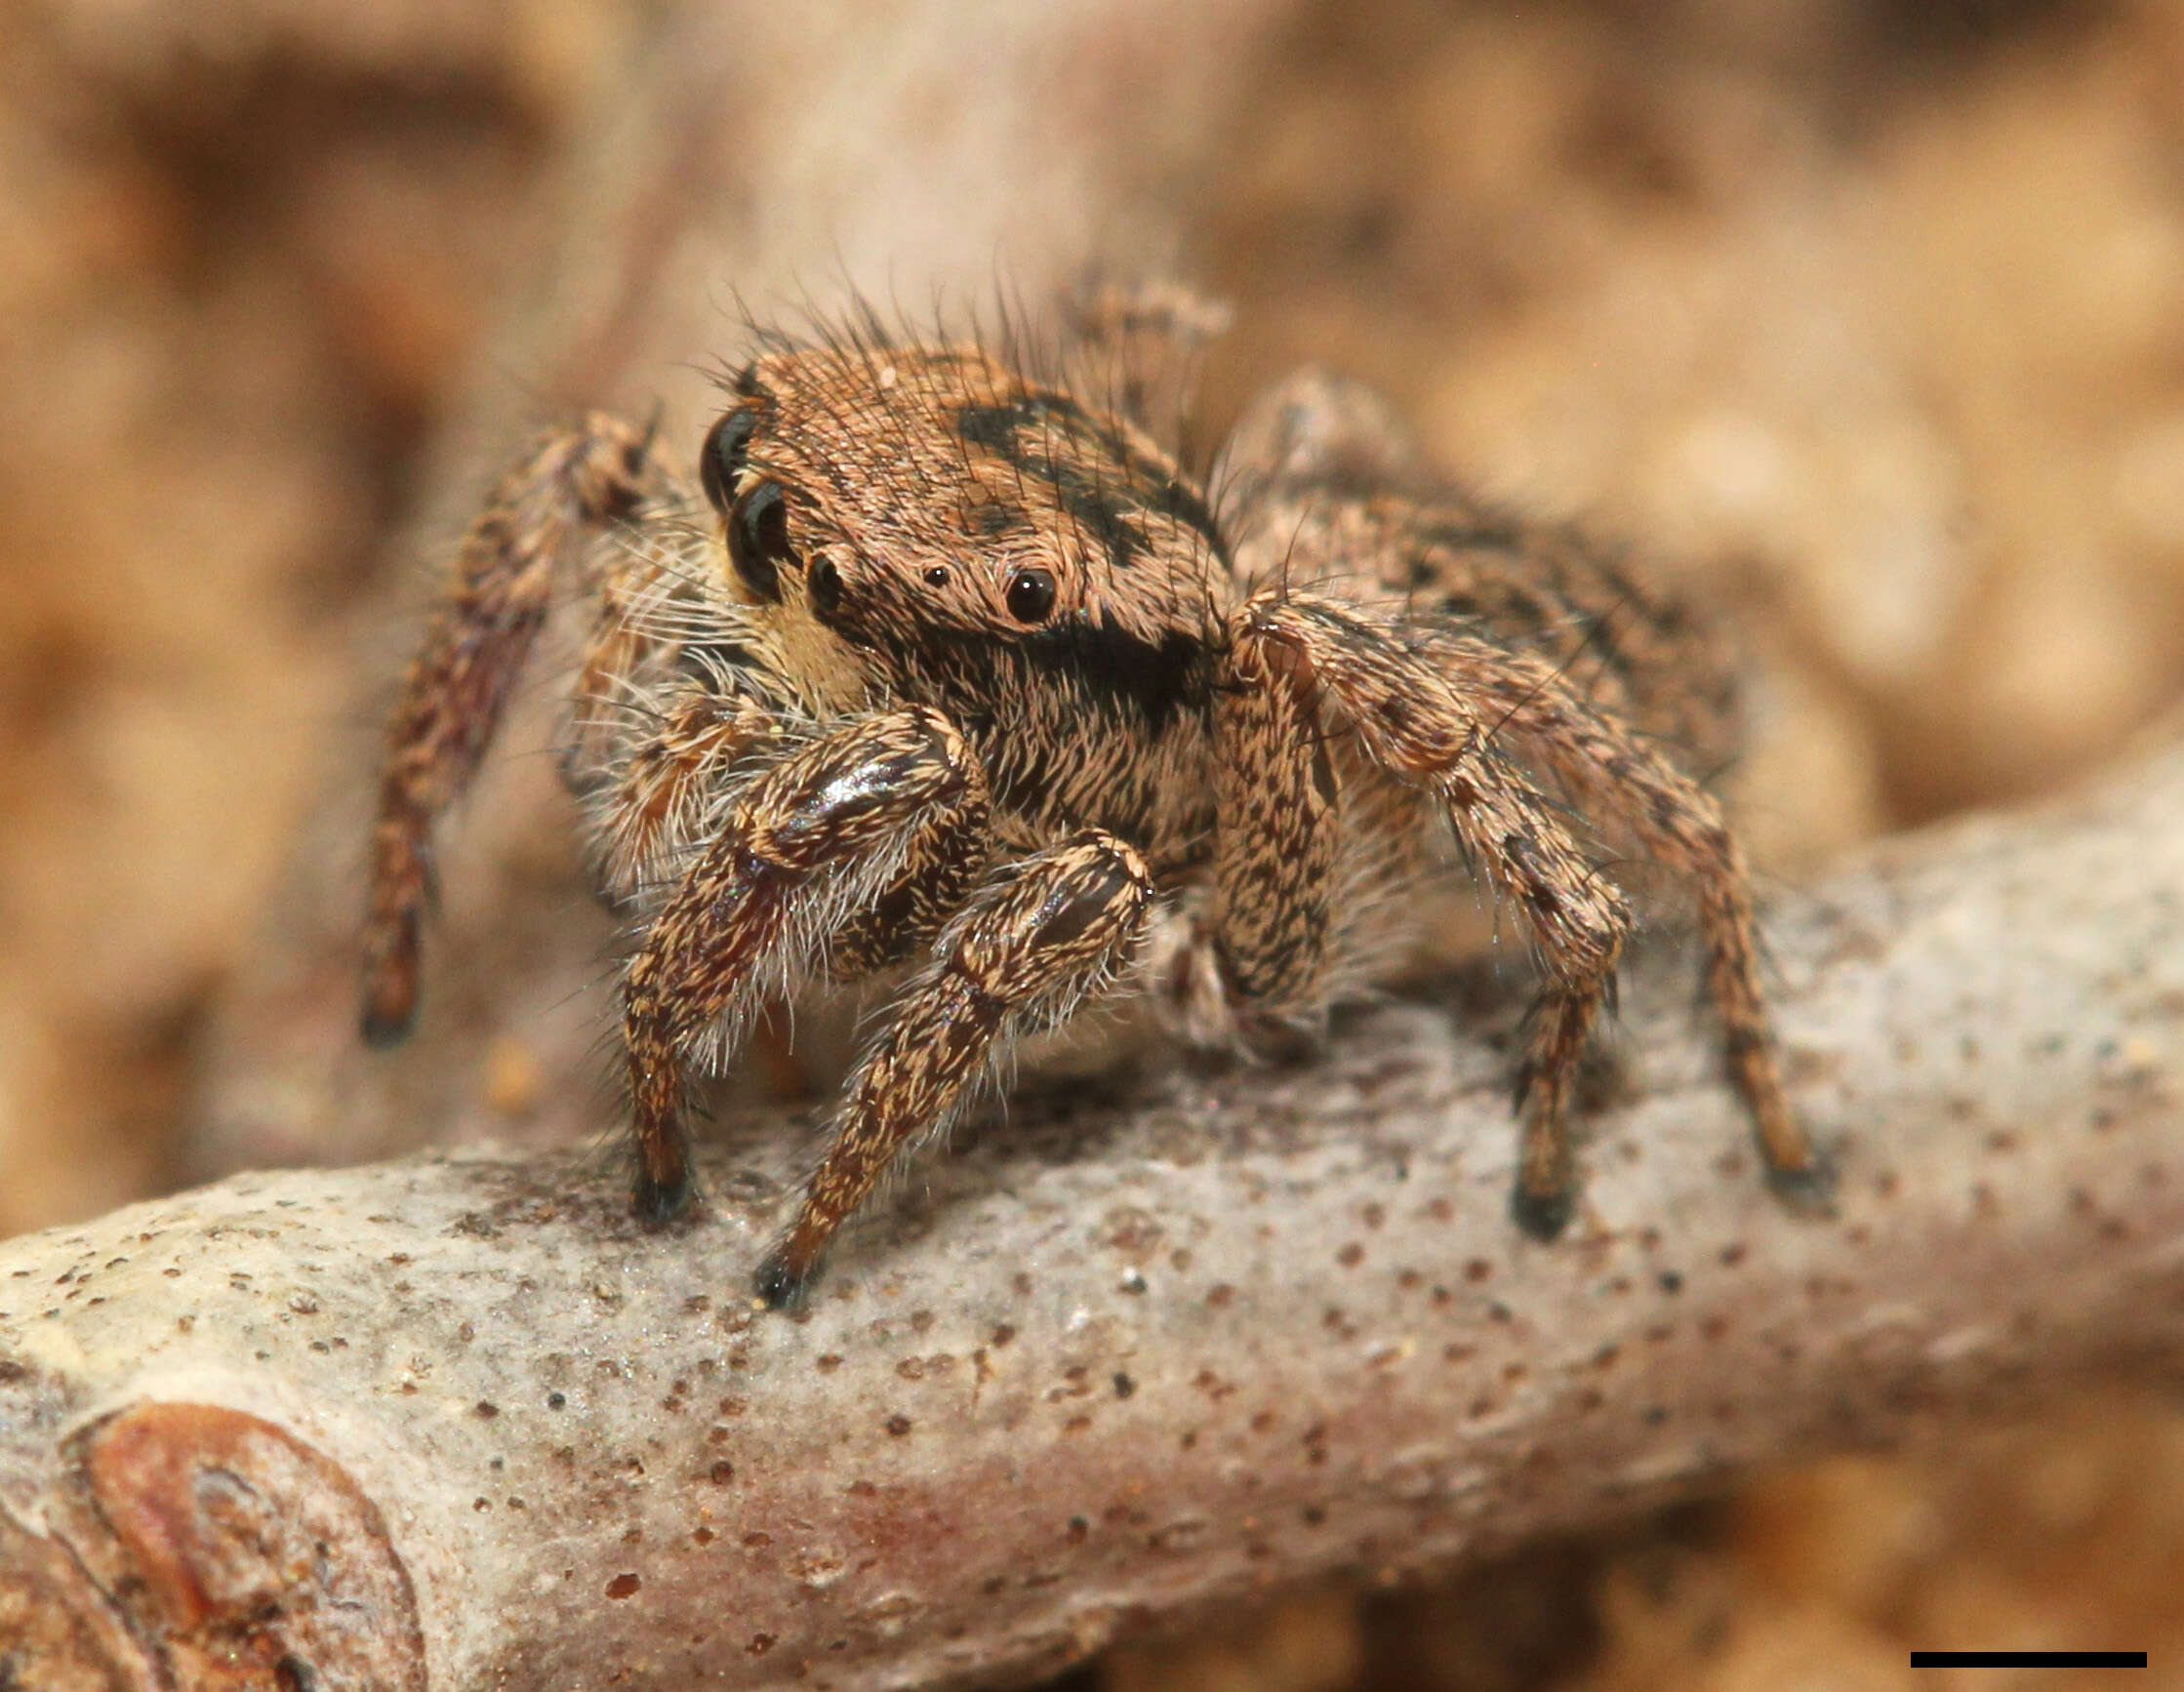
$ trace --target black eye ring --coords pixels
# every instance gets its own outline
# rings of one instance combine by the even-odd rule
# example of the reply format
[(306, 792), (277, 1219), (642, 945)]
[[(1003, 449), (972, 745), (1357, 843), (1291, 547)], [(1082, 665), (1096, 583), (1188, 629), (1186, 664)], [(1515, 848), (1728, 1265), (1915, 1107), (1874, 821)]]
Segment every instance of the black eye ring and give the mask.
[(740, 575), (753, 590), (774, 603), (780, 600), (778, 564), (795, 561), (787, 531), (788, 501), (779, 483), (762, 480), (734, 504), (727, 526), (731, 558)]
[(1018, 571), (1007, 587), (1006, 602), (1010, 614), (1023, 624), (1033, 624), (1042, 622), (1052, 609), (1056, 594), (1056, 586), (1052, 574), (1042, 569), (1027, 567)]
[(716, 511), (726, 516), (735, 492), (735, 486), (746, 465), (747, 449), (758, 423), (753, 409), (740, 406), (723, 414), (710, 428), (701, 448), (698, 466), (701, 486), (708, 502)]

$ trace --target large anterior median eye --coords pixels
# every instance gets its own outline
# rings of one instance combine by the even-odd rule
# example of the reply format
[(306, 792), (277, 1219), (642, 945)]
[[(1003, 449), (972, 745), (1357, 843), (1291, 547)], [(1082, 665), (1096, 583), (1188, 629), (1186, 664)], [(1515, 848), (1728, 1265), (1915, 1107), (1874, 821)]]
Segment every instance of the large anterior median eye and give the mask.
[(712, 426), (706, 438), (699, 457), (699, 476), (706, 498), (715, 510), (726, 516), (739, 478), (745, 466), (747, 448), (756, 426), (756, 415), (750, 408), (740, 407), (724, 414)]
[(753, 590), (772, 602), (780, 599), (778, 565), (794, 560), (787, 530), (787, 499), (779, 483), (763, 480), (734, 504), (727, 522), (731, 557), (739, 573)]

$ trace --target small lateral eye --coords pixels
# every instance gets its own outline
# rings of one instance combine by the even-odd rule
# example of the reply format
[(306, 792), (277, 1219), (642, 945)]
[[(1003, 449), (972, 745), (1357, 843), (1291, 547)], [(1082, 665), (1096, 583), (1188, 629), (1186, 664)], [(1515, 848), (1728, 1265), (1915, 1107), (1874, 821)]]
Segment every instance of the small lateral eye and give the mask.
[(698, 465), (701, 485), (708, 500), (715, 510), (725, 515), (734, 495), (736, 483), (745, 467), (748, 445), (755, 430), (757, 419), (752, 409), (741, 406), (724, 413), (710, 428), (701, 448)]
[(1043, 621), (1053, 607), (1056, 591), (1053, 576), (1043, 569), (1026, 568), (1016, 572), (1007, 588), (1006, 601), (1009, 612), (1020, 622), (1030, 624)]
[(935, 565), (927, 567), (923, 573), (923, 579), (926, 584), (935, 588), (946, 586), (950, 580), (950, 573), (945, 566)]
[(778, 482), (761, 481), (736, 504), (729, 517), (728, 530), (731, 557), (739, 573), (753, 590), (772, 602), (780, 599), (778, 564), (795, 558), (788, 540), (786, 497)]
[(808, 592), (811, 605), (817, 614), (825, 616), (832, 612), (839, 603), (842, 592), (842, 583), (835, 565), (829, 559), (821, 557), (813, 565), (808, 576)]

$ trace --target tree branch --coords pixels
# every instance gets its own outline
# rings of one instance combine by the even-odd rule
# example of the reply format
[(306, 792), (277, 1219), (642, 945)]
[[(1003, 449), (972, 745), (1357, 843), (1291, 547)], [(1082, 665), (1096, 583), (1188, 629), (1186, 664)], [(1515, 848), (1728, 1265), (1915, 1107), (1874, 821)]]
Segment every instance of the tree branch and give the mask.
[[(847, 1244), (809, 1313), (754, 1314), (742, 1289), (809, 1146), (809, 1125), (753, 1115), (709, 1165), (705, 1214), (681, 1232), (644, 1234), (597, 1159), (441, 1154), (344, 1172), (248, 1177), (0, 1248), (0, 1684), (115, 1686), (900, 1685), (1052, 1672), (1129, 1627), (1223, 1596), (1345, 1570), (1378, 1576), (1600, 1517), (1790, 1451), (1883, 1437), (1927, 1408), (1959, 1409), (2093, 1369), (2174, 1369), (2183, 1350), (2184, 747), (2171, 746), (2069, 806), (1903, 839), (1768, 920), (1797, 1103), (1842, 1159), (1840, 1216), (1800, 1223), (1766, 1201), (1673, 955), (1629, 985), (1623, 1091), (1598, 1117), (1586, 1213), (1562, 1244), (1530, 1245), (1508, 1223), (1507, 1061), (1450, 1002), (1393, 1004), (1357, 1020), (1311, 1068), (1209, 1078), (1159, 1066), (1120, 1101), (1033, 1101)], [(1510, 995), (1487, 987), (1489, 1033), (1511, 1032)]]

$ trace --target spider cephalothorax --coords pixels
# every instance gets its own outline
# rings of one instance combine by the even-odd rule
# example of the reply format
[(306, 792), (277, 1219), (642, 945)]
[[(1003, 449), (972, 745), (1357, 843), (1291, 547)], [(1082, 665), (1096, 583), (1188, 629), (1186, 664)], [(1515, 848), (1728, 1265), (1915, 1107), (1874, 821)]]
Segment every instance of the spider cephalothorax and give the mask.
[(895, 969), (892, 1008), (848, 1079), (831, 1144), (755, 1285), (776, 1306), (800, 1296), (832, 1235), (906, 1144), (945, 1129), (1022, 1036), (1065, 1023), (1088, 998), (1138, 992), (1192, 1043), (1269, 1052), (1309, 1040), (1330, 1002), (1362, 984), (1413, 883), (1441, 871), (1450, 840), (1534, 938), (1544, 984), (1521, 1071), (1517, 1220), (1544, 1236), (1567, 1221), (1575, 1183), (1564, 1119), (1572, 1077), (1632, 922), (1567, 818), (1663, 862), (1693, 881), (1730, 1064), (1776, 1186), (1800, 1196), (1825, 1191), (1825, 1171), (1784, 1103), (1758, 984), (1744, 866), (1717, 806), (1660, 748), (1714, 757), (1729, 733), (1728, 670), (1702, 631), (1564, 530), (1515, 522), (1416, 472), (1363, 390), (1315, 375), (1285, 383), (1244, 420), (1225, 457), (1223, 513), (1141, 427), (976, 347), (893, 344), (871, 336), (770, 352), (743, 370), (699, 451), (694, 487), (667, 468), (653, 439), (602, 415), (545, 440), (506, 479), (460, 551), (454, 585), (397, 708), (381, 797), (366, 958), (366, 1034), (395, 1038), (414, 1016), (431, 825), (471, 774), (564, 570), (596, 599), (566, 770), (589, 808), (604, 888), (639, 928), (621, 998), (641, 1211), (666, 1217), (687, 1199), (686, 1084), (729, 1062), (763, 1005)]

